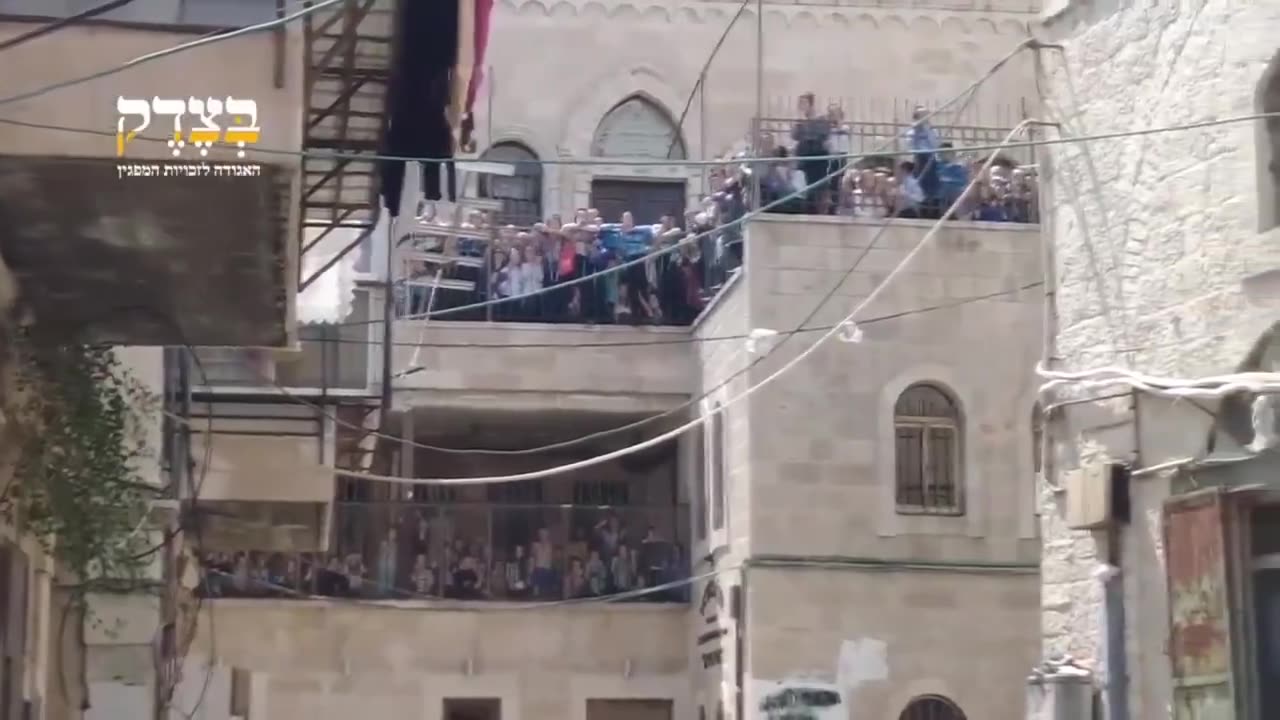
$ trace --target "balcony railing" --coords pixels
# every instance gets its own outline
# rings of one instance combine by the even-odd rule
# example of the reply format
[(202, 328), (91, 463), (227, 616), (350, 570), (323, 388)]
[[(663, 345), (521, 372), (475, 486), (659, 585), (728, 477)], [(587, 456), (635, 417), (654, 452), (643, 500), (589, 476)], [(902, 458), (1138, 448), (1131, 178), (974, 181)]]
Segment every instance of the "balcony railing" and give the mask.
[(540, 602), (587, 598), (642, 602), (687, 602), (690, 590), (680, 582), (689, 577), (687, 513), (683, 506), (613, 507), (568, 505), (426, 504), (402, 502), (339, 503), (335, 510), (332, 552), (326, 555), (246, 552), (208, 554), (201, 560), (205, 571), (200, 591), (211, 597), (272, 597), (279, 598), (352, 597), (389, 600), (422, 600), (445, 599), (480, 601)]
[[(449, 229), (424, 223), (402, 237), (397, 252), (397, 315), (405, 319), (431, 314), (434, 320), (679, 326), (690, 325), (735, 267), (740, 253), (731, 243), (742, 234), (721, 233), (676, 247), (680, 239), (715, 223), (706, 213), (692, 213), (668, 232), (648, 224), (620, 234), (596, 218), (565, 226), (552, 222), (529, 228), (490, 227), (484, 217), (475, 217), (467, 228)], [(622, 267), (630, 259), (663, 251), (644, 262)], [(642, 218), (656, 223), (660, 218)]]
[[(1039, 222), (1037, 176), (1033, 148), (1024, 146), (993, 151), (1008, 135), (1011, 128), (968, 125), (932, 125), (941, 146), (937, 152), (913, 153), (908, 137), (913, 125), (909, 122), (847, 122), (837, 119), (816, 118), (801, 130), (801, 118), (766, 117), (757, 121), (759, 153), (776, 159), (753, 164), (752, 171), (760, 173), (761, 202), (773, 204), (772, 213), (839, 215), (877, 219), (892, 216), (929, 219), (937, 218), (957, 200), (961, 201), (952, 219), (977, 221), (1032, 223)], [(992, 154), (996, 158), (967, 194), (964, 190)], [(783, 200), (800, 188), (817, 183), (832, 176), (799, 197)], [(848, 163), (825, 155), (856, 154), (864, 156)], [(740, 166), (730, 168), (728, 177), (744, 181)]]

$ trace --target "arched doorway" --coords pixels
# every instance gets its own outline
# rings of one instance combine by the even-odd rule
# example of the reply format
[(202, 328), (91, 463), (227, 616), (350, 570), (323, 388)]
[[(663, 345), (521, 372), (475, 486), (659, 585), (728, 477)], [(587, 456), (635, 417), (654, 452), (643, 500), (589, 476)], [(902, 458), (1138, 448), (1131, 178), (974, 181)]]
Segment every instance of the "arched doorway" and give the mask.
[(909, 702), (900, 715), (898, 720), (966, 720), (965, 715), (955, 703), (944, 697), (935, 695), (919, 696)]
[(500, 201), (501, 206), (496, 219), (499, 223), (528, 226), (540, 221), (542, 217), (542, 167), (536, 154), (524, 145), (516, 142), (500, 142), (488, 148), (481, 156), (481, 160), (504, 163), (514, 163), (516, 175), (509, 177), (490, 175), (481, 175), (478, 180), (478, 194), (480, 198)]
[[(633, 95), (618, 103), (602, 117), (594, 134), (590, 151), (592, 156), (602, 158), (686, 159), (687, 151), (681, 132), (667, 111), (645, 96)], [(685, 185), (683, 181), (609, 178), (597, 178), (592, 180), (591, 203), (607, 221), (618, 221), (624, 211), (631, 211), (638, 223), (656, 223), (665, 215), (672, 215), (679, 221), (683, 213), (685, 201)]]

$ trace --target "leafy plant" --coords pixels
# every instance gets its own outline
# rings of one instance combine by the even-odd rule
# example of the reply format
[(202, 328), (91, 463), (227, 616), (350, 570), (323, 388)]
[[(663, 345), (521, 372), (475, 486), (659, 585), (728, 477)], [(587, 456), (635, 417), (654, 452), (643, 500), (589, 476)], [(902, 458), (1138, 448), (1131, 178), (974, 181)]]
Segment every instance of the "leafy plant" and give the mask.
[(4, 493), (0, 508), (39, 541), (84, 592), (136, 584), (152, 559), (145, 528), (148, 498), (155, 497), (156, 489), (146, 483), (140, 473), (151, 454), (146, 446), (144, 412), (155, 405), (155, 398), (121, 363), (111, 348), (40, 343), (30, 335), (21, 335), (10, 349), (12, 380), (5, 403), (5, 416), (17, 445), (13, 479)]

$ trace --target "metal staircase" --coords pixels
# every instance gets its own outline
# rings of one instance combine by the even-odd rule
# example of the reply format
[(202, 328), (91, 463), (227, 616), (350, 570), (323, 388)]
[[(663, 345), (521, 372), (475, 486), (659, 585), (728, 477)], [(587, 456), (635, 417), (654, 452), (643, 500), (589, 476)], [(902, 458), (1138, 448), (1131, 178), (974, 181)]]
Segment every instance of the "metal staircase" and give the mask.
[[(375, 224), (379, 207), (376, 155), (386, 126), (386, 109), (394, 53), (396, 0), (347, 0), (305, 17), (304, 43), (308, 66), (306, 76), (307, 105), (303, 131), (303, 150), (340, 153), (342, 157), (306, 157), (303, 161), (303, 186), (301, 199), (302, 241), (301, 259), (336, 229), (356, 230), (357, 237), (316, 271), (299, 279), (299, 292), (359, 245), (359, 236)], [(310, 238), (306, 228), (318, 230), (320, 235)]]
[[(459, 198), (446, 217), (422, 218), (401, 218), (392, 231), (396, 241), (396, 278), (399, 283), (399, 315), (419, 316), (427, 312), (470, 304), (483, 299), (477, 291), (487, 286), (490, 250), (497, 232), (496, 215), (502, 209), (499, 201), (477, 197), (478, 180), (485, 175), (514, 176), (515, 167), (509, 164), (459, 159), (457, 163)], [(465, 314), (450, 314), (449, 319), (487, 319), (492, 313), (481, 310)], [(471, 215), (482, 213), (486, 219), (484, 223), (471, 223)]]

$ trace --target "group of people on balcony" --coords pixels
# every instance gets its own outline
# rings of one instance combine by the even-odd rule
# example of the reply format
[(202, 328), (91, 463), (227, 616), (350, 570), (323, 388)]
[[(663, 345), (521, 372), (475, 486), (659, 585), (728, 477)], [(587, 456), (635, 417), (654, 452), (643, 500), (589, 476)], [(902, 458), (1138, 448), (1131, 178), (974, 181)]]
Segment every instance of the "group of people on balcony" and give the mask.
[[(680, 545), (664, 538), (653, 526), (638, 534), (613, 513), (588, 526), (577, 525), (567, 543), (555, 537), (550, 528), (540, 525), (520, 541), (501, 548), (498, 543), (467, 539), (461, 533), (442, 540), (440, 528), (420, 512), (406, 511), (398, 522), (385, 527), (376, 543), (354, 541), (348, 552), (330, 555), (238, 552), (211, 554), (204, 558), (202, 592), (209, 596), (270, 597), (310, 595), (377, 599), (552, 600), (611, 596), (675, 583), (687, 576), (687, 560)], [(636, 593), (633, 600), (663, 602), (683, 601), (687, 596), (687, 587), (664, 588), (660, 591)], [(356, 529), (357, 534), (374, 530), (368, 525)]]
[[(814, 94), (801, 94), (798, 104), (800, 117), (790, 125), (791, 146), (778, 143), (772, 133), (760, 132), (761, 155), (777, 158), (761, 167), (761, 202), (776, 203), (773, 212), (877, 218), (894, 217), (936, 219), (959, 200), (953, 219), (992, 222), (1037, 222), (1037, 189), (1035, 168), (1020, 167), (1007, 157), (998, 155), (987, 169), (983, 169), (987, 155), (966, 160), (931, 122), (924, 107), (917, 107), (899, 145), (911, 153), (909, 157), (875, 156), (853, 162), (831, 156), (851, 154), (853, 128), (845, 122), (840, 105), (830, 104), (825, 114), (818, 114)], [(966, 192), (976, 174), (977, 182)]]
[[(674, 215), (663, 216), (654, 224), (639, 223), (630, 211), (607, 219), (595, 208), (579, 208), (567, 220), (558, 213), (525, 228), (493, 225), (485, 213), (475, 212), (461, 227), (488, 232), (489, 240), (449, 239), (446, 233), (425, 236), (416, 249), (471, 257), (470, 266), (452, 265), (442, 271), (423, 261), (410, 266), (399, 305), (401, 315), (417, 316), (485, 302), (491, 305), (441, 314), (447, 319), (608, 324), (689, 325), (741, 261), (743, 234), (740, 224), (727, 225), (747, 213), (748, 199), (758, 175), (760, 204), (770, 206), (770, 212), (833, 215), (875, 219), (891, 217), (936, 219), (958, 201), (953, 220), (1030, 223), (1038, 221), (1036, 171), (998, 154), (986, 168), (987, 155), (963, 158), (943, 129), (933, 126), (924, 107), (916, 107), (911, 124), (894, 143), (910, 155), (886, 154), (849, 161), (854, 131), (837, 103), (820, 115), (812, 92), (799, 97), (799, 118), (790, 123), (790, 143), (779, 143), (772, 133), (761, 131), (751, 153), (764, 160), (729, 159), (709, 172), (710, 192), (678, 222)], [(429, 290), (437, 271), (467, 282), (468, 292)]]
[[(458, 269), (476, 290), (466, 297), (432, 296), (428, 283), (411, 282), (401, 312), (420, 316), (430, 309), (437, 311), (484, 301), (498, 301), (490, 307), (445, 314), (445, 318), (511, 321), (616, 324), (688, 325), (697, 317), (725, 275), (726, 248), (717, 234), (681, 244), (682, 239), (713, 227), (734, 211), (742, 213), (741, 203), (722, 193), (707, 198), (679, 224), (673, 215), (662, 216), (656, 224), (638, 223), (631, 212), (624, 212), (612, 222), (607, 222), (595, 208), (579, 208), (568, 222), (558, 214), (523, 230), (511, 225), (491, 228), (484, 213), (474, 213), (464, 227), (492, 231), (491, 241), (461, 240), (449, 251), (484, 260), (469, 272)], [(433, 271), (424, 262), (412, 270), (410, 280), (430, 280)], [(428, 239), (437, 250), (441, 243)]]

